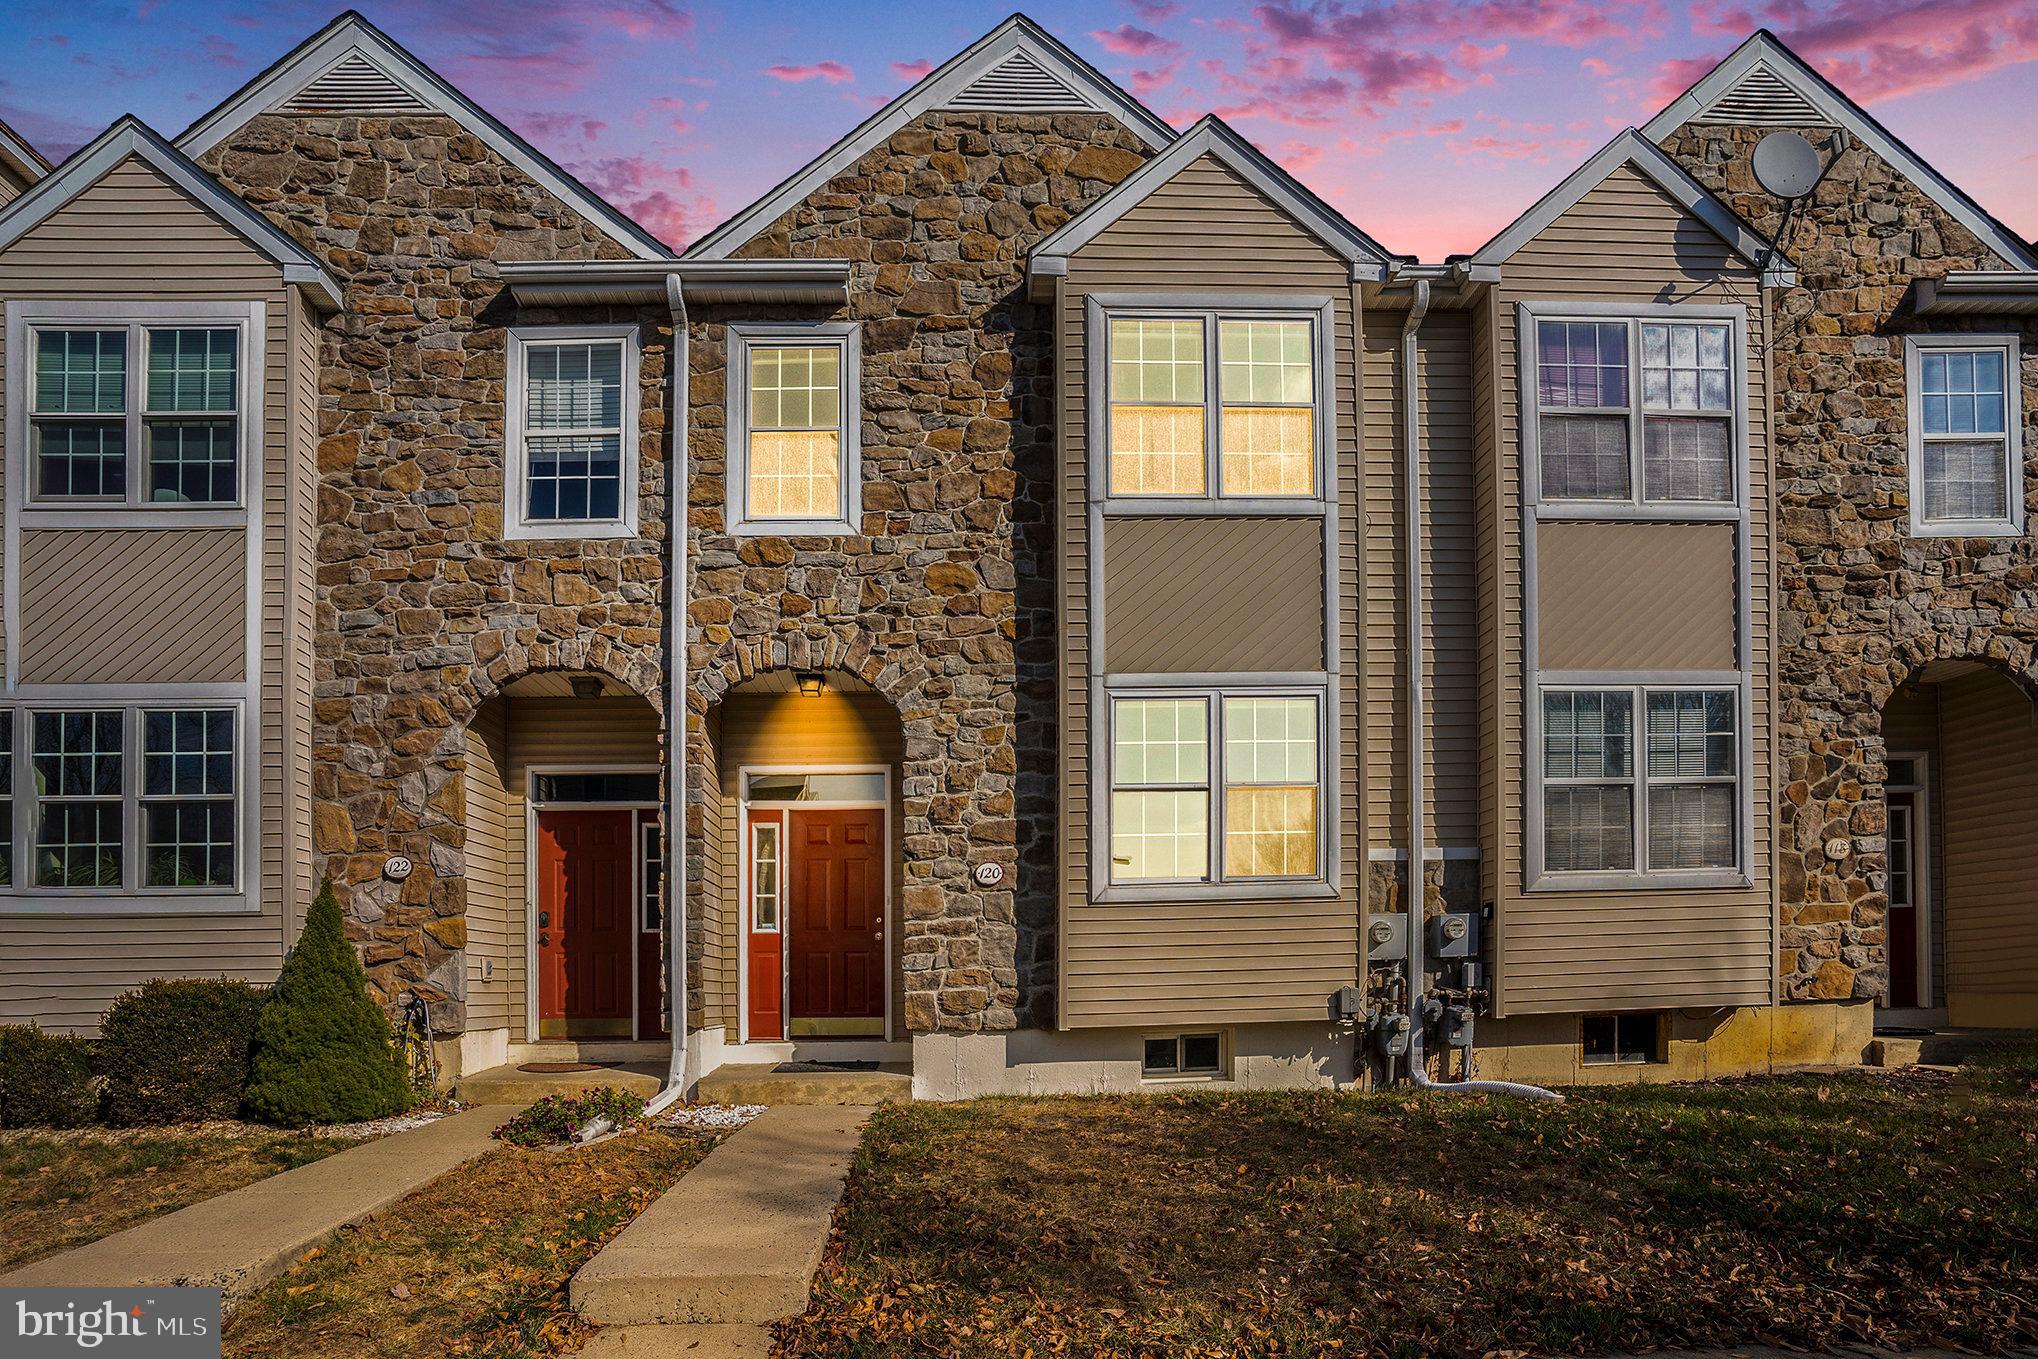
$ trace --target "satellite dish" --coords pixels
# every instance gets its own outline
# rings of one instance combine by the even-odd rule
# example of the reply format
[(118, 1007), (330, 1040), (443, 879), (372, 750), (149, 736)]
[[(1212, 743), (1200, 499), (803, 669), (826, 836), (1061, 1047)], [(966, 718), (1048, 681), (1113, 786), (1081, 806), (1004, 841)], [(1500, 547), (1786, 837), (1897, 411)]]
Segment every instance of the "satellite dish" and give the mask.
[(1768, 193), (1785, 200), (1799, 199), (1811, 191), (1819, 181), (1823, 169), (1819, 152), (1799, 134), (1788, 131), (1776, 131), (1764, 136), (1753, 151), (1752, 168), (1756, 180)]

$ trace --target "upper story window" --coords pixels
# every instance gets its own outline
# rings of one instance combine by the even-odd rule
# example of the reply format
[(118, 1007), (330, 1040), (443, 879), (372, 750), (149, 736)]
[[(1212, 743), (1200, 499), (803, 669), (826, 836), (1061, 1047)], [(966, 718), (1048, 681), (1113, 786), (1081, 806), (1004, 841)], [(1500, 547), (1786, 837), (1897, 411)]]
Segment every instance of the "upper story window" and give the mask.
[(1108, 495), (1117, 499), (1300, 499), (1320, 495), (1320, 315), (1169, 313), (1150, 315), (1111, 315), (1106, 322), (1108, 404), (1104, 473)]
[(859, 344), (854, 324), (796, 325), (730, 325), (728, 524), (732, 533), (798, 535), (852, 535), (860, 531)]
[(31, 502), (37, 505), (233, 506), (240, 501), (243, 431), (242, 329), (238, 326), (128, 324), (31, 328), (35, 369), (29, 398)]
[(1916, 535), (2021, 536), (2024, 521), (2020, 349), (2016, 335), (1907, 336), (1906, 353), (1912, 532)]
[(1536, 320), (1534, 346), (1535, 432), (1542, 501), (1728, 505), (1736, 502), (1737, 380), (1733, 325), (1726, 319), (1593, 318)]
[(637, 328), (628, 325), (515, 330), (510, 333), (507, 430), (505, 535), (512, 538), (593, 538), (634, 536), (637, 531), (638, 355)]

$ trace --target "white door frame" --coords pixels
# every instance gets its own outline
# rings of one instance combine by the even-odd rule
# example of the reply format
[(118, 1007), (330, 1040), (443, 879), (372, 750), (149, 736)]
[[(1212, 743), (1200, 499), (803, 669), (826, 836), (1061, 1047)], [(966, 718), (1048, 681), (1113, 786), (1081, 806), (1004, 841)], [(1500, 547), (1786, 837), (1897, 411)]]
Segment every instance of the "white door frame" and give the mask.
[[(739, 871), (737, 886), (738, 1010), (740, 1043), (750, 1043), (749, 993), (751, 916), (750, 903), (751, 846), (747, 830), (751, 810), (879, 810), (883, 819), (884, 898), (881, 918), (886, 935), (883, 959), (884, 997), (884, 1042), (893, 1038), (892, 949), (899, 942), (893, 932), (893, 777), (890, 765), (867, 763), (851, 764), (797, 763), (740, 765), (737, 770), (737, 828)], [(746, 794), (750, 774), (876, 774), (883, 777), (883, 800), (751, 801)], [(789, 972), (792, 926), (790, 894), (792, 847), (789, 816), (781, 840), (780, 886), (781, 962), (781, 1011), (788, 1033), (759, 1041), (780, 1042), (795, 1041), (790, 1038)]]
[(1931, 757), (1924, 752), (1887, 751), (1885, 759), (1915, 761), (1919, 776), (1918, 782), (1905, 784), (1885, 783), (1885, 812), (1888, 813), (1887, 794), (1892, 791), (1912, 795), (1913, 813), (1911, 830), (1912, 868), (1911, 876), (1916, 930), (1917, 987), (1916, 1009), (1929, 1010), (1935, 1005), (1932, 984), (1931, 924), (1936, 905), (1932, 891), (1932, 831), (1934, 825), (1931, 802)]
[(638, 937), (642, 931), (643, 852), (641, 839), (642, 813), (662, 811), (659, 802), (586, 802), (540, 801), (535, 794), (539, 776), (624, 774), (631, 775), (663, 775), (662, 766), (655, 764), (546, 764), (526, 766), (523, 792), (525, 807), (526, 1023), (527, 1043), (543, 1042), (539, 1032), (539, 970), (537, 928), (539, 882), (538, 823), (542, 811), (599, 810), (631, 813), (632, 835), (630, 907), (632, 923), (630, 1030), (632, 1042), (639, 1040), (640, 1011)]

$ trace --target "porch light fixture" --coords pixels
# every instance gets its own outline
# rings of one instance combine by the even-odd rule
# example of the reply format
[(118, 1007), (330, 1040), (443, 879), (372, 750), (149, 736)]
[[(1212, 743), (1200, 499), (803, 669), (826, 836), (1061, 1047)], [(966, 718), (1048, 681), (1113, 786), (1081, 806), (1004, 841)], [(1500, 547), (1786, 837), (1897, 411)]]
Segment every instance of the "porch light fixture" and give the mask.
[(824, 677), (820, 672), (803, 671), (796, 674), (796, 682), (799, 692), (805, 697), (817, 697), (822, 694), (824, 686)]
[(574, 698), (584, 700), (599, 698), (603, 690), (603, 683), (598, 677), (583, 675), (572, 677), (569, 683)]

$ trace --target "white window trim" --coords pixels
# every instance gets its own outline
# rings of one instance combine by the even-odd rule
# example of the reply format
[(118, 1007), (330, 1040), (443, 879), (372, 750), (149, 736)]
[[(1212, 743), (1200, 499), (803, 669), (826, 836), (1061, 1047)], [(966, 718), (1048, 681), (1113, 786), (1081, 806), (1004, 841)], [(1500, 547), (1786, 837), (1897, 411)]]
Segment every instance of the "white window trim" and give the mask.
[[(2024, 436), (2022, 422), (2022, 382), (2020, 336), (2013, 334), (1953, 333), (1912, 334), (1905, 337), (1905, 369), (1908, 473), (1910, 500), (1910, 534), (1915, 537), (2020, 537), (2025, 533), (2024, 474)], [(2007, 518), (1927, 521), (1924, 517), (1924, 446), (1928, 438), (1972, 441), (1980, 436), (1926, 436), (1922, 416), (1922, 357), (1931, 350), (1979, 351), (1996, 350), (2004, 356), (2006, 406), (2004, 435)]]
[[(1739, 889), (1752, 885), (1753, 772), (1751, 726), (1751, 696), (1745, 671), (1712, 676), (1666, 674), (1645, 676), (1613, 672), (1598, 677), (1566, 674), (1560, 678), (1547, 676), (1530, 688), (1524, 833), (1529, 891), (1583, 891), (1628, 889)], [(1554, 872), (1546, 868), (1543, 694), (1550, 692), (1601, 692), (1622, 691), (1631, 695), (1630, 736), (1631, 773), (1625, 778), (1581, 778), (1562, 780), (1558, 786), (1585, 784), (1626, 784), (1632, 788), (1632, 869)], [(1727, 783), (1724, 776), (1650, 779), (1646, 772), (1646, 701), (1650, 692), (1731, 692), (1735, 697), (1735, 866), (1727, 868), (1653, 869), (1648, 868), (1648, 790), (1655, 784)]]
[[(262, 476), (262, 442), (266, 425), (265, 376), (266, 342), (264, 304), (258, 301), (134, 302), (31, 300), (6, 303), (7, 354), (17, 355), (18, 380), (6, 384), (6, 485), (25, 489), (19, 498), (10, 496), (9, 515), (22, 528), (82, 528), (215, 527), (248, 525), (255, 492), (250, 487)], [(140, 429), (146, 378), (146, 350), (142, 332), (151, 328), (232, 328), (238, 330), (237, 452), (236, 501), (186, 504), (145, 500), (147, 460)], [(128, 330), (127, 487), (123, 500), (37, 500), (32, 493), (36, 480), (30, 446), (35, 332), (67, 329)]]
[[(1093, 294), (1085, 299), (1086, 384), (1093, 397), (1087, 422), (1089, 498), (1108, 515), (1173, 515), (1325, 514), (1332, 493), (1330, 475), (1336, 448), (1334, 299), (1323, 296), (1159, 294)], [(1200, 320), (1203, 325), (1205, 491), (1200, 495), (1114, 496), (1110, 488), (1110, 324), (1116, 320)], [(1222, 495), (1220, 444), (1222, 399), (1218, 323), (1223, 320), (1307, 321), (1311, 323), (1314, 455), (1311, 493), (1291, 496)]]
[[(519, 327), (508, 331), (505, 394), (505, 455), (503, 536), (506, 540), (593, 540), (637, 537), (638, 533), (641, 335), (637, 324)], [(620, 341), (623, 346), (622, 382), (621, 485), (618, 516), (612, 519), (534, 520), (527, 516), (526, 479), (529, 465), (525, 423), (528, 351), (532, 348), (590, 341)]]
[[(730, 323), (727, 328), (728, 362), (726, 400), (726, 532), (735, 536), (857, 536), (861, 534), (861, 455), (860, 330), (855, 322), (821, 323)], [(748, 508), (751, 349), (778, 347), (834, 347), (839, 351), (839, 465), (838, 516), (818, 519), (752, 518)]]
[[(1745, 505), (1749, 452), (1746, 312), (1740, 306), (1582, 304), (1523, 305), (1516, 341), (1520, 356), (1523, 466), (1528, 503), (1540, 511), (1546, 508), (1565, 518), (1668, 519), (1687, 522), (1714, 518), (1733, 519)], [(1728, 324), (1730, 405), (1727, 412), (1681, 412), (1647, 408), (1642, 395), (1642, 325), (1652, 323)], [(1623, 499), (1563, 499), (1545, 496), (1540, 478), (1540, 417), (1544, 414), (1624, 414), (1628, 421), (1630, 495)], [(1626, 325), (1629, 401), (1625, 407), (1542, 407), (1540, 400), (1538, 327), (1547, 321)], [(1730, 422), (1730, 498), (1719, 501), (1646, 499), (1646, 421), (1649, 416), (1724, 420)]]
[[(260, 850), (261, 768), (245, 693), (231, 686), (166, 685), (150, 687), (130, 686), (100, 694), (85, 686), (65, 686), (62, 691), (19, 692), (0, 712), (0, 721), (11, 722), (15, 741), (12, 824), (5, 828), (13, 843), (14, 882), (0, 887), (0, 916), (162, 915), (252, 913), (261, 909), (255, 890)], [(143, 885), (145, 834), (142, 812), (143, 711), (154, 709), (219, 709), (234, 713), (236, 877), (232, 885), (180, 888)], [(116, 710), (122, 711), (122, 824), (123, 884), (118, 887), (38, 887), (33, 880), (39, 802), (33, 783), (33, 712)]]
[[(1336, 897), (1335, 867), (1338, 863), (1338, 788), (1334, 781), (1333, 716), (1329, 676), (1319, 675), (1209, 676), (1114, 676), (1106, 678), (1101, 717), (1095, 723), (1091, 828), (1093, 863), (1102, 867), (1091, 875), (1091, 899), (1098, 904), (1217, 900), (1250, 901), (1314, 900)], [(1115, 765), (1115, 701), (1121, 699), (1201, 699), (1207, 704), (1208, 875), (1203, 879), (1114, 882), (1111, 877), (1111, 800), (1117, 785)], [(1223, 878), (1225, 769), (1223, 700), (1227, 698), (1309, 698), (1315, 700), (1317, 717), (1318, 865), (1312, 876)]]

